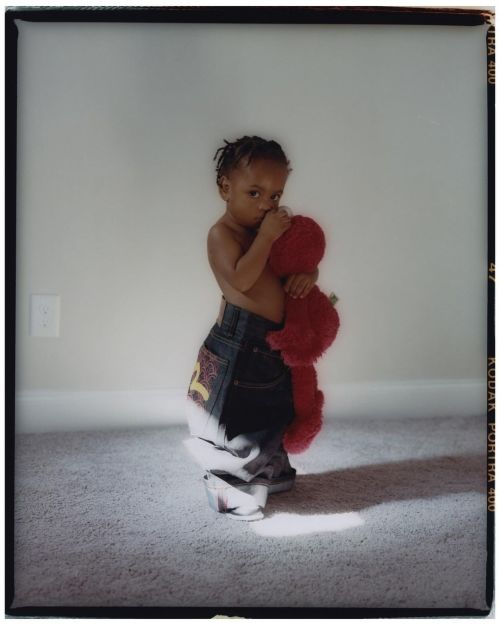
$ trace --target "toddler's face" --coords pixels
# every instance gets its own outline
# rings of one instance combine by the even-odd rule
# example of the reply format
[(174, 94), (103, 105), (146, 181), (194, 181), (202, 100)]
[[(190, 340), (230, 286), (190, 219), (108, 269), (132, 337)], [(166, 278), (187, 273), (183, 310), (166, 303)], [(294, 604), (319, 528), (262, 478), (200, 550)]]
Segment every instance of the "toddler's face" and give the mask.
[(280, 163), (267, 159), (252, 160), (249, 165), (241, 164), (230, 172), (228, 176), (222, 176), (221, 183), (219, 190), (222, 198), (227, 202), (227, 209), (238, 224), (248, 228), (257, 229), (267, 211), (275, 209), (279, 206), (288, 175), (287, 167)]

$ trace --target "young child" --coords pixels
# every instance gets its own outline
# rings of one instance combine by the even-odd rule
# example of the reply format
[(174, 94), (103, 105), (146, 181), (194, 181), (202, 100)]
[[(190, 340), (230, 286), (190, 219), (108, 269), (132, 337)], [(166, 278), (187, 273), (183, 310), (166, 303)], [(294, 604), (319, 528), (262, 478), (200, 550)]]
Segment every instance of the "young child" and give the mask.
[(197, 461), (206, 471), (204, 479), (210, 506), (232, 518), (250, 520), (260, 519), (269, 493), (292, 489), (295, 473), (282, 444), (283, 433), (294, 417), (290, 369), (284, 362), (279, 351), (271, 350), (264, 339), (269, 331), (282, 329), (284, 325), (285, 292), (294, 297), (305, 297), (317, 279), (319, 273), (293, 275), (280, 279), (274, 275), (267, 264), (273, 242), (291, 226), (291, 218), (287, 211), (279, 207), (289, 173), (289, 162), (277, 141), (245, 136), (218, 149), (213, 160), (219, 155), (216, 169), (219, 192), (226, 205), (225, 213), (209, 230), (207, 241), (208, 260), (223, 295), (218, 318), (201, 346), (188, 392), (188, 421), (192, 438), (185, 443)]

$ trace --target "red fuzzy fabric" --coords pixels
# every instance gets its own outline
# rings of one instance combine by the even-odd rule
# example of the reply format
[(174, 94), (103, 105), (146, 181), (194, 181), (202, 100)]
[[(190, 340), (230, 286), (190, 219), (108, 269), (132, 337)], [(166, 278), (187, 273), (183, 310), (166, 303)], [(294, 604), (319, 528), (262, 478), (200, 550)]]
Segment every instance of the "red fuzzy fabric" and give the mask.
[(323, 257), (325, 249), (325, 239), (323, 231), (313, 219), (299, 215), (291, 217), (291, 227), (286, 231), (274, 242), (269, 259), (269, 264), (273, 272), (279, 277), (296, 273), (314, 271)]
[[(313, 365), (332, 343), (337, 334), (340, 323), (338, 313), (327, 296), (315, 285), (305, 298), (292, 298), (287, 293), (285, 303), (285, 324), (282, 330), (268, 333), (266, 339), (270, 346), (281, 351), (285, 363), (291, 367), (295, 418), (286, 431), (283, 442), (286, 450), (291, 453), (300, 453), (306, 450), (322, 427), (324, 397), (322, 391), (318, 389), (316, 372)], [(314, 271), (324, 254), (325, 248), (325, 239), (323, 231), (317, 223), (310, 218), (298, 215), (292, 218), (292, 225), (273, 245), (269, 260), (270, 267), (278, 277), (287, 276), (291, 274)]]
[(286, 293), (285, 300), (285, 327), (281, 330), (268, 333), (267, 342), (274, 349), (281, 350), (285, 363), (291, 366), (300, 366), (312, 364), (318, 360), (332, 343), (336, 336), (339, 326), (339, 318), (337, 310), (333, 307), (328, 297), (315, 285), (305, 298), (293, 298)]
[(317, 376), (314, 366), (303, 366), (291, 367), (295, 418), (285, 433), (283, 442), (286, 450), (291, 453), (300, 453), (306, 450), (321, 428), (322, 424), (322, 410), (324, 402), (323, 392), (317, 388)]

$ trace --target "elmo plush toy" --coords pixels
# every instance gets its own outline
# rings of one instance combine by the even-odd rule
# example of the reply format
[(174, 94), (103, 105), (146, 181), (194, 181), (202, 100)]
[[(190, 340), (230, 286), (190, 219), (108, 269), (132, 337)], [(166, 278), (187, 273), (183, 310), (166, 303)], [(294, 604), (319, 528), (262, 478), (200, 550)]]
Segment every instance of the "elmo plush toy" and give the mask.
[[(284, 361), (291, 368), (295, 417), (285, 433), (283, 443), (286, 450), (291, 453), (299, 453), (305, 451), (321, 428), (324, 399), (322, 391), (318, 389), (316, 372), (313, 364), (325, 351), (335, 339), (339, 326), (339, 316), (334, 306), (335, 296), (327, 297), (315, 284), (305, 298), (293, 298), (286, 293), (285, 310), (285, 324), (283, 330), (268, 332), (266, 339), (271, 348), (281, 350)], [(274, 242), (269, 259), (271, 270), (280, 278), (294, 273), (313, 272), (324, 255), (325, 247), (325, 239), (323, 231), (313, 219), (300, 215), (292, 216), (291, 227)]]

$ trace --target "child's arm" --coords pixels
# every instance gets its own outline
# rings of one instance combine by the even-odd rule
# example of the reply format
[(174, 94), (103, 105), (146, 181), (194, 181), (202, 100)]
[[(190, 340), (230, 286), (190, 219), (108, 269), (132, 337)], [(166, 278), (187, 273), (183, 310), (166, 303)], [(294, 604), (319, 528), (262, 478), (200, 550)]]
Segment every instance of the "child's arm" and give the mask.
[(255, 283), (265, 268), (273, 243), (284, 231), (290, 227), (290, 218), (284, 213), (275, 212), (266, 214), (258, 233), (246, 253), (224, 225), (218, 224), (210, 229), (207, 241), (207, 246), (209, 261), (215, 273), (220, 275), (234, 288), (241, 292), (248, 291)]
[(297, 298), (297, 297), (302, 298), (307, 295), (317, 281), (319, 274), (319, 270), (317, 267), (312, 273), (302, 273), (292, 274), (288, 277), (284, 286), (284, 290), (292, 297)]

